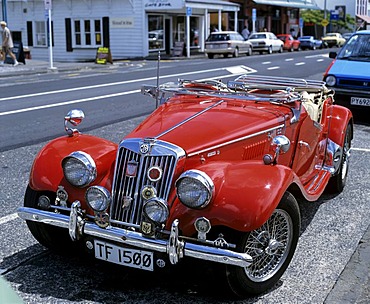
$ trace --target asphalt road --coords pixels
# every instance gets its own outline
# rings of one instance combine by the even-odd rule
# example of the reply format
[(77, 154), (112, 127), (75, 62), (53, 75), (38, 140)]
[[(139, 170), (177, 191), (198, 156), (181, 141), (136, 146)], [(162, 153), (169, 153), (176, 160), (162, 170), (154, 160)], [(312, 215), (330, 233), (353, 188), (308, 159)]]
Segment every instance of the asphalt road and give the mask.
[[(200, 263), (181, 265), (165, 273), (149, 273), (136, 270), (122, 269), (103, 263), (77, 256), (60, 256), (45, 249), (32, 238), (24, 222), (16, 217), (16, 209), (21, 206), (31, 164), (37, 152), (44, 144), (43, 142), (0, 152), (0, 206), (0, 238), (2, 242), (0, 253), (0, 272), (11, 284), (25, 303), (216, 303), (369, 303), (369, 268), (370, 262), (369, 251), (370, 245), (366, 248), (370, 238), (367, 232), (370, 222), (370, 192), (368, 182), (370, 155), (369, 126), (362, 124), (356, 124), (348, 183), (343, 193), (335, 197), (323, 196), (319, 201), (312, 203), (300, 202), (302, 217), (302, 230), (296, 253), (290, 266), (275, 288), (264, 295), (240, 301), (234, 301), (227, 297), (224, 286), (216, 265), (206, 268)], [(117, 142), (146, 116), (141, 116), (91, 130), (89, 133)], [(352, 258), (354, 262), (348, 263)]]

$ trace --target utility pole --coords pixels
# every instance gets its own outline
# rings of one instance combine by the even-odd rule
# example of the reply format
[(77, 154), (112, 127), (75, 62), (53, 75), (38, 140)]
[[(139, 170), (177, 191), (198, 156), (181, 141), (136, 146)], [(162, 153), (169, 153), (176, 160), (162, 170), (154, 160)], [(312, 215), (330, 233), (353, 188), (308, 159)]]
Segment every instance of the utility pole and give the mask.
[[(324, 20), (326, 20), (327, 16), (327, 0), (324, 0)], [(326, 26), (324, 26), (323, 29), (323, 36), (326, 36)]]

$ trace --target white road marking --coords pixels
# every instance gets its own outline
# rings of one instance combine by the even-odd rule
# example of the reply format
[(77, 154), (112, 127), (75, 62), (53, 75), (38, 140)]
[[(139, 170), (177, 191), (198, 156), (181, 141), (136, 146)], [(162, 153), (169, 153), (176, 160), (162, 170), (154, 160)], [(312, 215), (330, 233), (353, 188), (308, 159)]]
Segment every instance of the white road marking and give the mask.
[(271, 64), (271, 61), (265, 61), (267, 62), (262, 62), (263, 65)]
[(280, 68), (279, 66), (276, 66), (267, 68), (269, 70), (281, 69)]
[(307, 63), (303, 62), (299, 62), (294, 64), (297, 66), (304, 65)]
[(50, 108), (67, 105), (71, 104), (75, 104), (83, 102), (93, 101), (95, 100), (114, 97), (126, 95), (136, 93), (138, 93), (142, 90), (132, 90), (134, 91), (130, 91), (113, 94), (104, 95), (81, 99), (68, 101), (59, 103), (40, 106), (34, 107), (26, 108), (4, 112), (0, 112), (0, 116), (2, 116), (19, 113), (26, 112), (43, 109)]
[[(67, 101), (53, 104), (38, 106), (9, 111), (4, 112), (0, 112), (0, 116), (15, 114), (32, 111), (62, 106), (79, 103), (92, 101), (102, 99), (116, 97), (121, 96), (138, 93), (142, 90), (139, 89), (135, 90), (105, 95), (96, 96), (87, 98)], [(235, 67), (222, 68), (229, 72), (233, 75), (247, 74), (256, 72), (256, 70), (249, 68), (245, 66), (237, 66)], [(51, 91), (52, 92), (38, 93), (38, 94), (43, 95), (59, 93), (67, 91), (74, 91), (74, 89), (67, 89), (69, 90)], [(211, 78), (206, 78), (201, 80), (212, 79), (220, 79), (230, 77), (230, 75), (224, 75), (222, 76), (218, 76)], [(104, 85), (91, 86), (87, 87), (75, 88), (76, 90), (80, 89), (93, 88), (109, 85), (112, 84), (108, 84)], [(115, 83), (115, 85), (125, 83), (131, 82), (142, 81), (143, 79), (139, 80), (132, 80), (124, 82)], [(176, 76), (191, 74), (196, 74), (200, 73), (199, 70), (198, 72), (190, 73), (176, 74)], [(31, 95), (23, 95), (26, 97), (37, 96), (37, 94), (29, 94)], [(168, 75), (160, 78), (173, 77), (173, 75)], [(156, 79), (156, 77), (146, 79)], [(0, 99), (0, 100), (1, 101), (7, 98)], [(219, 68), (214, 70), (220, 70)]]
[(321, 62), (325, 60), (323, 59), (317, 59), (317, 62)]
[[(92, 89), (119, 85), (140, 82), (154, 80), (158, 77), (154, 76), (152, 77), (144, 78), (140, 79), (136, 79), (118, 82), (87, 86), (83, 87), (74, 88), (59, 90), (43, 92), (36, 93), (16, 96), (0, 98), (0, 101), (10, 100), (40, 96), (46, 95), (57, 94), (66, 92), (70, 92), (82, 90)], [(189, 72), (176, 74), (166, 75), (161, 76), (160, 78), (163, 79), (167, 78), (183, 76), (195, 74), (199, 74), (204, 73), (230, 69), (235, 68), (235, 66), (230, 67), (205, 70)], [(239, 67), (245, 67), (243, 66), (236, 66)]]
[(287, 59), (284, 60), (286, 61), (293, 61), (295, 59), (291, 58), (287, 58)]
[(4, 224), (17, 218), (18, 218), (18, 217), (17, 213), (13, 213), (13, 214), (8, 215), (4, 217), (0, 218), (0, 225), (3, 224)]

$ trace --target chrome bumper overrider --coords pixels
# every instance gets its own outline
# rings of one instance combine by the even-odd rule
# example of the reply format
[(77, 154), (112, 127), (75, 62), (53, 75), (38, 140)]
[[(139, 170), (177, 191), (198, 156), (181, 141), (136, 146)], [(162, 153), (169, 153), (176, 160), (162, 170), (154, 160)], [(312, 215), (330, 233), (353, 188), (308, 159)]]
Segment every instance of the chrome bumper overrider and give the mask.
[(105, 229), (99, 227), (93, 223), (84, 221), (79, 214), (81, 214), (80, 203), (75, 201), (72, 205), (70, 216), (60, 214), (27, 207), (22, 207), (18, 209), (18, 213), (19, 217), (25, 220), (33, 221), (64, 228), (68, 229), (72, 240), (77, 240), (84, 235), (87, 235), (116, 242), (121, 244), (168, 254), (169, 259), (172, 264), (176, 264), (182, 257), (190, 257), (210, 261), (243, 267), (249, 266), (252, 262), (252, 257), (245, 253), (233, 252), (235, 251), (182, 241), (179, 237), (178, 232), (178, 227), (179, 221), (175, 220), (172, 224), (169, 239), (166, 240), (143, 237), (141, 233), (111, 226)]

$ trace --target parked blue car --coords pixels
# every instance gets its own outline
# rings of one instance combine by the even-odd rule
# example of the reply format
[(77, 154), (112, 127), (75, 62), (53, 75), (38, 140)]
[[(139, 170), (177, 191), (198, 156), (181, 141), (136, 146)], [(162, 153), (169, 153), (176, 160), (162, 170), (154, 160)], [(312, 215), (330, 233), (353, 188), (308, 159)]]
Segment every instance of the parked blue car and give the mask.
[(370, 30), (365, 30), (363, 31), (359, 31), (352, 35), (344, 46), (340, 50), (338, 53), (334, 52), (329, 52), (329, 57), (334, 59), (326, 71), (323, 79), (326, 83), (328, 88), (332, 88), (335, 92), (335, 98), (336, 102), (350, 108), (370, 111)]
[(325, 45), (322, 40), (315, 39), (315, 37), (313, 36), (303, 36), (298, 38), (299, 42), (300, 40), (300, 46), (302, 50), (307, 49), (315, 50), (319, 48), (320, 49), (324, 48), (325, 46)]

